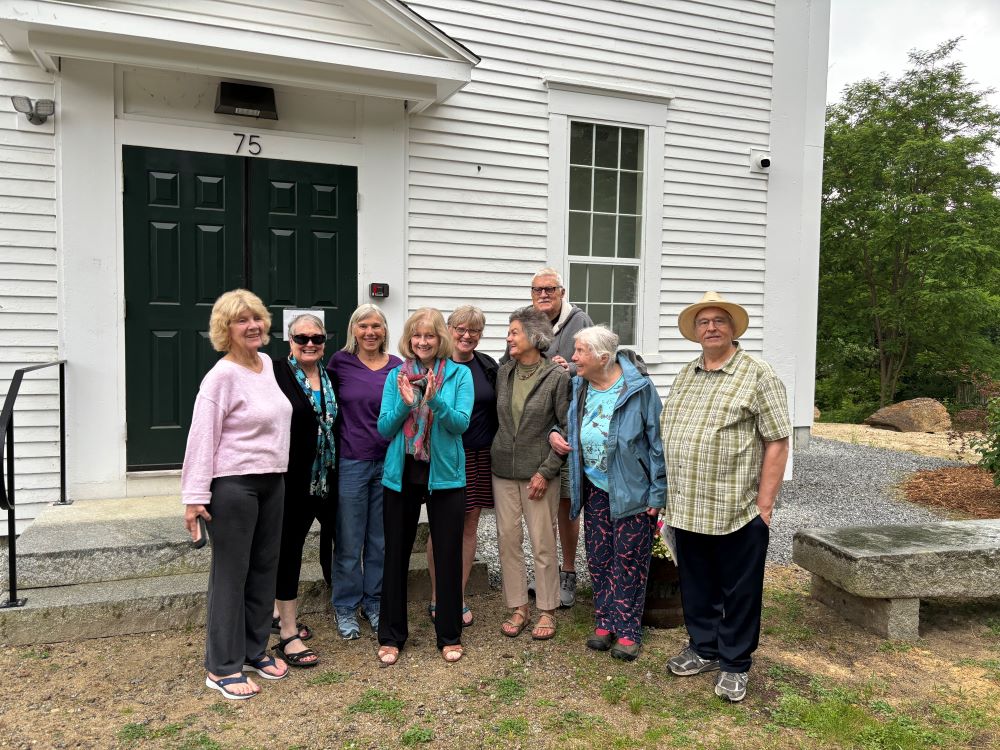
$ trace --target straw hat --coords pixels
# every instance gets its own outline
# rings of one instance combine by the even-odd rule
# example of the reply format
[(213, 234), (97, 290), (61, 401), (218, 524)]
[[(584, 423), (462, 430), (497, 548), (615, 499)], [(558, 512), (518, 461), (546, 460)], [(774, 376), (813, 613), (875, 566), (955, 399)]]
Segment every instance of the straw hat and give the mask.
[(695, 319), (698, 313), (703, 309), (711, 307), (724, 310), (732, 317), (734, 324), (734, 339), (738, 339), (748, 329), (749, 319), (747, 311), (741, 306), (736, 303), (725, 301), (717, 292), (709, 291), (703, 295), (701, 300), (685, 308), (678, 316), (678, 327), (683, 336), (689, 340), (697, 343), (698, 339), (696, 334)]

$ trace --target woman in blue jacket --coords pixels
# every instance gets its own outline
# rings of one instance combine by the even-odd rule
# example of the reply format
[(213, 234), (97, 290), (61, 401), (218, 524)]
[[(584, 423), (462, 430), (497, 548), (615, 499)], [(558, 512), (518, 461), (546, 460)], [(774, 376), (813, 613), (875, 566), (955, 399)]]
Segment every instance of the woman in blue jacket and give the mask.
[(438, 646), (445, 660), (452, 663), (461, 659), (462, 549), (465, 509), (465, 459), (462, 436), (469, 424), (474, 398), (474, 385), (469, 369), (450, 360), (453, 344), (441, 312), (431, 308), (418, 309), (405, 324), (398, 348), (406, 360), (386, 377), (378, 423), (379, 434), (391, 441), (383, 464), (383, 520), (385, 543), (385, 564), (382, 584), (378, 658), (382, 666), (395, 665), (407, 638), (407, 574), (422, 503), (427, 502), (437, 586), (435, 626)]
[(569, 461), (571, 496), (570, 518), (575, 518), (585, 509), (584, 530), (588, 564), (594, 595), (595, 633), (585, 644), (593, 650), (610, 651), (613, 657), (630, 661), (639, 655), (646, 584), (657, 515), (665, 503), (666, 478), (659, 424), (661, 400), (642, 363), (629, 350), (618, 351), (618, 336), (602, 326), (593, 326), (576, 333), (573, 359), (578, 371), (573, 380), (568, 420), (568, 443), (553, 432), (553, 448), (573, 451)]

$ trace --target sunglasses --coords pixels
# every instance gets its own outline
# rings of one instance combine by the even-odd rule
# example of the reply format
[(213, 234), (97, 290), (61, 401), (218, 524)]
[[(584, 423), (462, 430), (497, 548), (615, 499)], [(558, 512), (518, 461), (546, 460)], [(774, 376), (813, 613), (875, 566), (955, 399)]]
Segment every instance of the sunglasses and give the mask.
[(302, 334), (291, 335), (291, 340), (298, 345), (303, 346), (310, 342), (317, 347), (325, 344), (327, 340), (327, 335), (325, 334), (306, 335)]

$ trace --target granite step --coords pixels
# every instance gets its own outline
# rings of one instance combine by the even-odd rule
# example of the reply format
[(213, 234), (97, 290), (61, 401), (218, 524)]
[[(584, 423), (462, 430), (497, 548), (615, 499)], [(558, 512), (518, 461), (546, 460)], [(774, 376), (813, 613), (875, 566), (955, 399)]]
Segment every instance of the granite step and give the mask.
[[(42, 644), (148, 632), (185, 627), (201, 628), (205, 622), (207, 577), (204, 571), (150, 577), (35, 588), (21, 592), (27, 600), (24, 608), (0, 609), (0, 645)], [(315, 619), (315, 627), (334, 627), (329, 616), (329, 590), (323, 580), (319, 563), (303, 564), (300, 587), (300, 613), (307, 614), (323, 613), (324, 617)], [(411, 601), (428, 601), (430, 593), (430, 582), (425, 553), (416, 552), (411, 557), (407, 592)], [(470, 575), (467, 591), (471, 596), (489, 591), (487, 565), (477, 560)]]
[[(80, 500), (71, 505), (49, 507), (18, 539), (17, 550), (18, 590), (110, 581), (182, 575), (207, 571), (210, 563), (210, 548), (193, 549), (183, 525), (183, 508), (177, 496), (153, 496), (149, 497), (91, 500)], [(317, 562), (319, 553), (319, 523), (314, 523), (306, 540), (303, 556), (304, 562)], [(428, 532), (424, 507), (414, 547), (415, 552), (425, 551)], [(6, 592), (8, 574), (6, 564), (0, 567), (0, 590)]]

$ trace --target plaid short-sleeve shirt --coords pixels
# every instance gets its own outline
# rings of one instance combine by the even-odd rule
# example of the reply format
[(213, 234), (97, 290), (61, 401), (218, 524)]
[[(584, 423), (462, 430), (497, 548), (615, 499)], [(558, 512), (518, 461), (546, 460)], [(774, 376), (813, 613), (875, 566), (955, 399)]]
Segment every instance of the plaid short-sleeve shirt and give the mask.
[(756, 501), (763, 456), (763, 443), (789, 437), (791, 429), (784, 386), (770, 366), (739, 350), (718, 370), (705, 370), (703, 356), (685, 366), (675, 379), (661, 413), (661, 429), (667, 472), (666, 523), (677, 528), (704, 534), (723, 535), (738, 530), (759, 514)]

